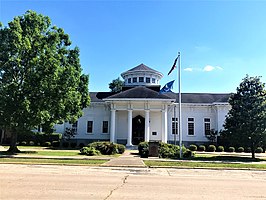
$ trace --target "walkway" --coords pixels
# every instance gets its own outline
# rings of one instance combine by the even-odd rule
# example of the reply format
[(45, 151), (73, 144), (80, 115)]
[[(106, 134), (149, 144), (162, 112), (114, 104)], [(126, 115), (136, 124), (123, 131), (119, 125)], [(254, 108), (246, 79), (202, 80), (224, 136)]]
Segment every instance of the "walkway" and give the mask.
[(140, 157), (139, 158), (138, 151), (136, 150), (126, 150), (120, 157), (114, 158), (113, 158), (109, 161), (101, 165), (101, 166), (112, 167), (146, 167), (144, 163)]

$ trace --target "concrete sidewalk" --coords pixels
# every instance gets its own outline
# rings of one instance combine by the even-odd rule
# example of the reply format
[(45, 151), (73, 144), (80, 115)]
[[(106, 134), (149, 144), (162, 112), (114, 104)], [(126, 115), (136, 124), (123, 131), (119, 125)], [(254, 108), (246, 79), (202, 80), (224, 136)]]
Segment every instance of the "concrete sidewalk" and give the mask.
[(121, 156), (117, 158), (113, 158), (107, 162), (101, 165), (101, 166), (112, 167), (138, 167), (142, 168), (146, 167), (146, 166), (141, 158), (139, 157), (138, 152), (137, 150), (126, 150)]

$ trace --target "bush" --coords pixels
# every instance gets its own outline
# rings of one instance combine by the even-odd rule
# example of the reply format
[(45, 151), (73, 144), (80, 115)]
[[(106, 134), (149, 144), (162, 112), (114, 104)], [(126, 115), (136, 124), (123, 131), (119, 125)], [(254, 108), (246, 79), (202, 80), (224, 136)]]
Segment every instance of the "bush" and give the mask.
[(29, 141), (28, 145), (33, 146), (35, 145), (34, 141)]
[[(180, 147), (177, 145), (170, 144), (164, 143), (160, 143), (159, 146), (159, 157), (162, 158), (180, 158)], [(182, 147), (183, 152), (187, 151), (185, 147)]]
[(83, 143), (79, 143), (79, 148), (81, 148), (85, 147), (85, 144)]
[(247, 147), (246, 149), (245, 147), (245, 152), (247, 153), (251, 153), (251, 147)]
[(71, 148), (75, 148), (77, 145), (77, 143), (75, 142), (71, 142), (70, 145)]
[(197, 146), (193, 144), (192, 143), (189, 147), (189, 150), (192, 151), (197, 151)]
[(206, 149), (207, 148), (203, 145), (200, 145), (198, 149), (198, 151), (205, 151)]
[(233, 147), (229, 147), (228, 150), (230, 152), (235, 152), (235, 148)]
[(187, 150), (183, 152), (183, 158), (190, 158), (195, 156), (195, 152), (194, 152), (190, 150)]
[(69, 142), (66, 142), (66, 141), (62, 143), (62, 145), (64, 148), (68, 148), (69, 146)]
[(80, 149), (80, 153), (83, 155), (93, 156), (100, 155), (101, 154), (99, 150), (97, 150), (93, 147), (82, 147), (84, 148)]
[(257, 150), (256, 148), (255, 153), (263, 153), (263, 148), (259, 147), (257, 147)]
[(44, 142), (43, 145), (45, 147), (50, 147), (51, 146), (51, 142)]
[(218, 146), (217, 148), (217, 152), (224, 152), (224, 147), (222, 146)]
[(116, 146), (117, 150), (118, 155), (119, 154), (123, 154), (125, 151), (126, 147), (125, 146), (121, 144), (117, 144), (117, 148)]
[(241, 153), (244, 152), (244, 147), (238, 147), (237, 152)]
[(23, 141), (19, 144), (22, 146), (26, 146), (27, 144), (27, 142), (25, 141)]
[(215, 145), (209, 145), (207, 151), (210, 152), (215, 152), (216, 150), (216, 149)]
[(142, 142), (140, 143), (139, 143), (138, 147), (139, 155), (143, 158), (147, 158), (149, 154), (149, 146), (148, 142)]
[(60, 146), (60, 142), (58, 141), (52, 141), (52, 146), (55, 147), (59, 147)]
[(94, 142), (90, 144), (89, 143), (88, 147), (93, 147), (97, 150), (101, 152), (101, 154), (106, 155), (113, 155), (119, 152), (119, 151), (122, 152), (125, 150), (125, 147), (119, 146), (118, 144), (109, 142)]

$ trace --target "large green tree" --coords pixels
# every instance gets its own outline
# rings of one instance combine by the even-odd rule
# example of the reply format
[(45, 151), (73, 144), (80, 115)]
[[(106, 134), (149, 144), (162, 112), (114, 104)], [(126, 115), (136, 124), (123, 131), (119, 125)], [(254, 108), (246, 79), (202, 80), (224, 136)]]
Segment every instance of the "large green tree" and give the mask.
[(54, 124), (66, 121), (75, 121), (82, 113), (82, 108), (86, 107), (89, 103), (88, 84), (88, 75), (83, 75), (79, 59), (79, 48), (71, 48), (71, 42), (68, 36), (63, 29), (52, 25), (49, 17), (38, 14), (33, 11), (28, 11), (22, 16), (15, 17), (6, 27), (0, 26), (0, 127), (11, 135), (11, 142), (9, 151), (13, 152), (18, 151), (16, 144), (17, 135), (23, 130), (30, 130), (41, 124), (47, 130), (51, 129)]
[(255, 158), (255, 149), (265, 141), (266, 137), (265, 125), (266, 121), (266, 92), (264, 88), (265, 84), (260, 81), (260, 77), (250, 77), (247, 75), (240, 84), (237, 88), (237, 92), (232, 95), (229, 100), (230, 106), (231, 104), (231, 109), (228, 114), (226, 118), (224, 126), (225, 130), (223, 134), (228, 141), (233, 145), (238, 146), (251, 147), (252, 154), (252, 158)]
[(112, 80), (111, 84), (110, 82), (109, 84), (109, 88), (111, 91), (112, 92), (118, 92), (122, 91), (122, 88), (124, 84), (124, 80), (123, 82), (119, 77), (116, 79)]

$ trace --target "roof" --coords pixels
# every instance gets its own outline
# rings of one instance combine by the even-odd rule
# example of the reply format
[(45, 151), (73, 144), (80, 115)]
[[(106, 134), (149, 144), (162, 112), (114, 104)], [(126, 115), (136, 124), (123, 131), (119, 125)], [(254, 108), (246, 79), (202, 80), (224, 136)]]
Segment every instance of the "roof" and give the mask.
[(136, 86), (138, 87), (134, 87), (125, 91), (121, 92), (117, 94), (112, 95), (106, 98), (107, 99), (127, 99), (131, 98), (130, 99), (134, 98), (139, 99), (171, 99), (171, 97), (165, 95), (148, 88), (144, 86)]
[[(168, 99), (176, 99), (176, 102), (178, 102), (178, 94), (172, 92), (161, 94), (153, 90), (146, 88), (143, 86), (139, 86), (119, 93), (105, 92), (90, 92), (91, 103), (92, 102), (104, 102), (103, 99), (121, 98), (143, 98), (143, 99), (147, 98)], [(208, 104), (217, 103), (227, 103), (229, 98), (231, 94), (229, 93), (182, 93), (182, 103), (210, 103)]]
[(142, 63), (142, 64), (139, 65), (127, 71), (122, 73), (123, 74), (130, 72), (142, 71), (145, 72), (143, 71), (148, 72), (157, 73), (161, 74), (161, 73), (147, 66)]

